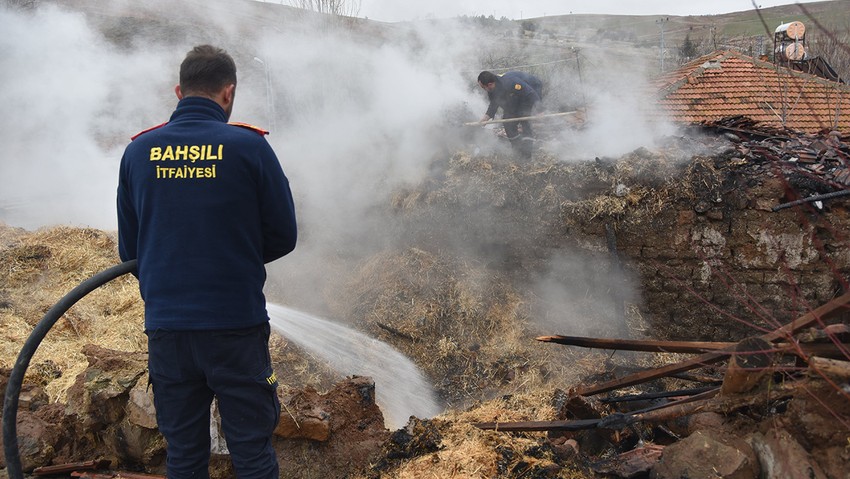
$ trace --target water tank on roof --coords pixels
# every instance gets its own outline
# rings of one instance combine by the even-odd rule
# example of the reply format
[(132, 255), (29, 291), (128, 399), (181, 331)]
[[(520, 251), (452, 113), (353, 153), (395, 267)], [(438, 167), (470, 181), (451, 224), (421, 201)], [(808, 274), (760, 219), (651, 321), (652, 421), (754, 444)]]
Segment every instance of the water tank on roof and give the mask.
[(794, 42), (796, 43), (786, 43), (778, 46), (776, 52), (783, 58), (787, 60), (796, 61), (802, 60), (806, 58), (806, 48), (804, 44)]
[(803, 40), (805, 35), (805, 25), (799, 21), (792, 21), (792, 22), (779, 25), (774, 32), (777, 39), (788, 40)]
[(774, 36), (774, 45), (775, 61), (779, 62), (800, 61), (807, 58), (807, 53), (805, 35), (805, 27), (803, 23), (799, 21), (793, 21), (789, 23), (783, 23), (776, 28)]

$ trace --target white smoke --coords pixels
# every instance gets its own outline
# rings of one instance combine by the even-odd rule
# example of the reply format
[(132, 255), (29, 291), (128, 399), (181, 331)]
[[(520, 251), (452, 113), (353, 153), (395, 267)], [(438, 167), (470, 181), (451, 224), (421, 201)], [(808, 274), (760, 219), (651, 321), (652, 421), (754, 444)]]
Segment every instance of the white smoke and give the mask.
[[(45, 4), (29, 14), (0, 10), (0, 79), (0, 100), (8, 112), (0, 122), (0, 221), (29, 228), (58, 224), (84, 225), (114, 230), (118, 163), (132, 134), (167, 120), (177, 102), (173, 92), (180, 60), (195, 43), (207, 42), (226, 48), (237, 60), (239, 87), (232, 119), (271, 129), (270, 140), (291, 182), (298, 212), (300, 240), (297, 252), (270, 266), (270, 282), (280, 281), (288, 299), (298, 298), (301, 307), (315, 305), (329, 274), (329, 258), (342, 249), (341, 256), (356, 251), (364, 256), (391, 235), (375, 212), (386, 211), (390, 196), (402, 186), (419, 184), (428, 174), (435, 156), (445, 156), (446, 135), (461, 128), (447, 120), (446, 111), (465, 105), (477, 120), (486, 109), (485, 95), (474, 83), (485, 51), (499, 50), (503, 42), (467, 24), (430, 22), (406, 27), (358, 25), (353, 34), (303, 16), (285, 22), (267, 12), (288, 16), (292, 11), (251, 2), (195, 2), (190, 6), (173, 4), (172, 24), (151, 22), (153, 30), (124, 31), (120, 22), (107, 39), (98, 21), (126, 16), (140, 25), (175, 2), (151, 0), (142, 4), (126, 1), (107, 2), (110, 11), (88, 16)], [(584, 131), (568, 130), (556, 152), (568, 160), (618, 154), (646, 144), (655, 133), (640, 120), (642, 64), (619, 60), (606, 64), (603, 53), (588, 53), (595, 61), (586, 65), (580, 86), (573, 77), (564, 80), (587, 96), (589, 126)], [(480, 211), (478, 221), (491, 221), (486, 211)]]
[(131, 55), (124, 55), (107, 45), (100, 36), (90, 28), (82, 14), (65, 12), (49, 5), (29, 14), (18, 14), (0, 10), (0, 52), (0, 68), (3, 87), (0, 91), (0, 100), (6, 111), (0, 122), (0, 219), (9, 223), (30, 228), (57, 223), (81, 224), (102, 227), (113, 226), (115, 219), (115, 187), (121, 148), (133, 130), (151, 122), (153, 117), (147, 113), (162, 97), (161, 88), (152, 72), (160, 72), (168, 58), (160, 52), (136, 52)]
[[(407, 44), (365, 43), (359, 38), (334, 34), (329, 28), (267, 28), (240, 39), (221, 38), (219, 43), (235, 56), (241, 80), (232, 120), (250, 122), (273, 130), (269, 140), (275, 148), (298, 196), (300, 219), (308, 231), (313, 226), (326, 230), (349, 231), (356, 226), (358, 214), (382, 202), (386, 193), (400, 184), (417, 181), (427, 170), (431, 157), (439, 147), (431, 136), (433, 126), (442, 122), (445, 109), (460, 102), (483, 102), (467, 88), (470, 81), (445, 65), (452, 54), (426, 46), (413, 53)], [(53, 224), (87, 225), (107, 229), (115, 228), (114, 199), (120, 155), (132, 134), (167, 120), (176, 102), (173, 92), (179, 61), (198, 36), (140, 46), (109, 43), (84, 15), (44, 4), (36, 12), (24, 14), (0, 11), (0, 25), (5, 33), (0, 40), (3, 86), (0, 97), (8, 112), (0, 122), (3, 148), (0, 166), (0, 221), (30, 228)], [(209, 2), (207, 14), (218, 15), (218, 2)], [(221, 19), (235, 32), (234, 22)], [(116, 1), (110, 14), (119, 15)], [(206, 12), (194, 11), (199, 19)]]

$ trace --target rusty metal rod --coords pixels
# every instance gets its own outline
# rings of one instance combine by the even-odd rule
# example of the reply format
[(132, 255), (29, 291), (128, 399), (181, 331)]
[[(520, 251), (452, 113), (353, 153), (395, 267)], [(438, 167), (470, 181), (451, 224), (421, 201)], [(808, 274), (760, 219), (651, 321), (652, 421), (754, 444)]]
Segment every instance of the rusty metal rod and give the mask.
[(499, 423), (500, 422), (485, 422), (472, 424), (477, 428), (487, 430), (493, 430), (509, 432), (554, 431), (575, 431), (593, 429), (597, 427), (602, 419), (584, 419), (580, 420), (535, 421), (523, 421)]

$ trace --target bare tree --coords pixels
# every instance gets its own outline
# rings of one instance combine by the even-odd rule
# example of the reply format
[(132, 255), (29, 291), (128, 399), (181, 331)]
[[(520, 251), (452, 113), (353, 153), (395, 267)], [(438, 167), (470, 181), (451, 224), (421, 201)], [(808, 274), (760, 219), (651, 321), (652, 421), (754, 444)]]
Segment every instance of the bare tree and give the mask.
[(0, 5), (5, 5), (13, 9), (31, 9), (37, 7), (37, 0), (0, 0)]
[(809, 51), (812, 55), (822, 57), (838, 74), (841, 79), (846, 82), (850, 82), (850, 51), (847, 47), (850, 43), (850, 27), (839, 30), (842, 33), (816, 31), (812, 32), (808, 39)]
[(290, 0), (290, 5), (299, 8), (320, 13), (338, 16), (355, 17), (359, 14), (361, 4), (361, 0)]

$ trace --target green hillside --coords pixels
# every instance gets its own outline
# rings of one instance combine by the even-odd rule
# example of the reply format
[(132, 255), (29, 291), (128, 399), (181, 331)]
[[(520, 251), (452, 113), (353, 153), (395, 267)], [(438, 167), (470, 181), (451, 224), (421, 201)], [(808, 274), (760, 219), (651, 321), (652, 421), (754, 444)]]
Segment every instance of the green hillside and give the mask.
[(672, 42), (680, 42), (689, 34), (694, 38), (708, 37), (713, 34), (719, 37), (732, 37), (766, 35), (771, 38), (776, 27), (783, 23), (794, 21), (802, 21), (807, 27), (807, 31), (813, 32), (819, 31), (818, 24), (837, 34), (850, 32), (850, 3), (846, 0), (834, 0), (802, 4), (791, 4), (783, 6), (718, 15), (694, 16), (673, 16), (651, 15), (643, 16), (621, 15), (563, 15), (538, 18), (532, 20), (540, 23), (543, 28), (561, 32), (597, 31), (612, 32), (620, 32), (623, 38), (638, 42), (659, 38), (661, 27), (660, 21), (664, 19), (665, 36)]

